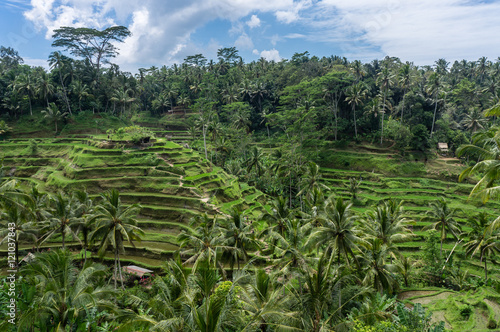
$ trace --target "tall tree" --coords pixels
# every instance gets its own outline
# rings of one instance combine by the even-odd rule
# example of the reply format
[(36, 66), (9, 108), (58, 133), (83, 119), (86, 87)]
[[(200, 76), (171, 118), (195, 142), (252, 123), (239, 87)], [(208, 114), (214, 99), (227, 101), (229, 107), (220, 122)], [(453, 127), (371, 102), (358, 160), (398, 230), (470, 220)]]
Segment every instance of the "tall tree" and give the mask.
[(353, 114), (354, 122), (355, 136), (357, 139), (357, 132), (356, 111), (356, 106), (357, 106), (363, 103), (363, 100), (366, 95), (366, 90), (363, 84), (361, 83), (357, 83), (348, 88), (346, 92), (346, 98), (345, 100), (351, 105)]
[(101, 63), (107, 63), (109, 58), (116, 57), (118, 50), (114, 43), (117, 42), (122, 42), (131, 35), (130, 31), (124, 26), (113, 26), (101, 31), (96, 29), (86, 28), (63, 27), (54, 30), (52, 47), (60, 47), (74, 56), (85, 58), (99, 73)]
[(63, 76), (63, 70), (66, 66), (66, 58), (65, 56), (60, 53), (62, 52), (54, 51), (56, 52), (52, 52), (49, 56), (49, 63), (50, 67), (52, 70), (57, 69), (59, 76), (61, 86), (63, 91), (63, 95), (68, 111), (68, 112), (72, 117), (72, 113), (68, 98)]
[(117, 287), (117, 280), (120, 279), (123, 288), (123, 280), (121, 264), (119, 256), (120, 252), (124, 252), (124, 243), (129, 242), (133, 245), (135, 240), (140, 240), (144, 233), (137, 225), (136, 215), (140, 206), (136, 204), (125, 207), (121, 202), (117, 189), (112, 189), (111, 191), (101, 194), (102, 202), (96, 209), (96, 214), (93, 219), (96, 220), (96, 227), (91, 236), (91, 241), (96, 240), (100, 240), (99, 251), (99, 255), (103, 256), (108, 247), (111, 246), (114, 254), (114, 286)]
[(427, 211), (426, 216), (422, 219), (432, 223), (424, 228), (424, 230), (431, 229), (437, 230), (440, 234), (440, 239), (441, 243), (440, 252), (442, 257), (443, 246), (443, 242), (445, 241), (447, 235), (450, 233), (453, 237), (458, 238), (460, 231), (460, 226), (455, 218), (456, 213), (455, 209), (449, 207), (448, 203), (444, 198), (440, 198), (435, 201), (429, 204), (431, 209)]

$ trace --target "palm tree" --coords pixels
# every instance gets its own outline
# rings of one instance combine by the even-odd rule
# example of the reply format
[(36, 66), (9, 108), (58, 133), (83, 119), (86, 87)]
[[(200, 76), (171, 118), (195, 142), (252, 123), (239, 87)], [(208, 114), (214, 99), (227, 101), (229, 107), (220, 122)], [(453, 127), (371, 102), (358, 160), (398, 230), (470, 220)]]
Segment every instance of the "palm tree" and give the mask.
[(66, 112), (62, 113), (61, 112), (58, 108), (56, 104), (52, 102), (49, 105), (46, 109), (41, 111), (44, 115), (44, 117), (48, 119), (50, 121), (54, 121), (55, 125), (55, 132), (57, 135), (57, 122), (65, 117), (67, 114)]
[(136, 204), (127, 207), (122, 204), (119, 196), (119, 192), (115, 189), (113, 189), (101, 195), (102, 203), (96, 207), (96, 214), (93, 218), (96, 222), (95, 230), (91, 233), (91, 241), (100, 240), (99, 250), (98, 254), (102, 257), (110, 245), (113, 249), (114, 255), (114, 285), (116, 290), (118, 276), (120, 279), (123, 287), (123, 281), (120, 257), (119, 259), (120, 252), (124, 252), (124, 243), (129, 242), (134, 245), (133, 241), (136, 240), (140, 241), (144, 233), (137, 225), (137, 221), (135, 217), (141, 206)]
[(311, 161), (306, 164), (306, 173), (302, 176), (301, 181), (302, 188), (297, 195), (297, 197), (307, 192), (312, 192), (316, 189), (324, 189), (328, 191), (329, 187), (320, 182), (322, 178), (319, 165)]
[(363, 84), (362, 83), (358, 83), (353, 85), (346, 90), (346, 99), (345, 99), (352, 108), (353, 115), (354, 119), (355, 137), (357, 138), (357, 137), (356, 114), (355, 113), (356, 106), (362, 104), (364, 98), (366, 94), (366, 89), (365, 89)]
[(384, 67), (382, 71), (379, 73), (377, 78), (377, 82), (383, 95), (383, 107), (381, 113), (382, 113), (382, 117), (381, 121), (382, 125), (381, 138), (380, 144), (382, 144), (383, 134), (383, 129), (384, 115), (386, 112), (386, 103), (387, 97), (390, 87), (393, 83), (393, 81), (394, 75), (389, 72), (389, 68), (388, 67)]
[(396, 243), (408, 240), (413, 235), (407, 226), (413, 223), (405, 218), (402, 203), (391, 199), (378, 206), (373, 210), (368, 212), (366, 226), (366, 231), (369, 235), (382, 241), (382, 244), (386, 245), (389, 251), (396, 254), (397, 249), (393, 245)]
[(111, 289), (103, 284), (103, 279), (106, 274), (106, 269), (103, 265), (97, 264), (86, 266), (80, 271), (77, 270), (73, 260), (73, 255), (69, 251), (57, 249), (37, 255), (35, 260), (25, 266), (21, 271), (26, 283), (36, 286), (37, 291), (30, 309), (21, 316), (18, 322), (20, 329), (27, 330), (34, 330), (35, 326), (42, 330), (61, 331), (76, 329), (89, 309), (95, 308), (100, 311), (107, 311), (111, 313), (117, 310), (111, 299), (118, 295)]
[(354, 177), (350, 177), (348, 183), (344, 183), (344, 185), (347, 189), (351, 195), (351, 197), (353, 201), (357, 199), (357, 194), (359, 191), (360, 186), (362, 182), (361, 178), (358, 180), (357, 181)]
[[(33, 223), (30, 220), (30, 213), (24, 209), (20, 209), (17, 205), (8, 205), (5, 210), (5, 212), (0, 211), (0, 218), (2, 226), (2, 230), (0, 232), (0, 237), (4, 238), (0, 242), (0, 244), (8, 243), (7, 244), (9, 248), (13, 242), (14, 243), (15, 263), (15, 267), (10, 266), (10, 260), (9, 263), (9, 267), (13, 269), (17, 268), (19, 264), (19, 244), (21, 240), (25, 240), (32, 241), (34, 244), (37, 240), (37, 230)], [(14, 236), (10, 235), (14, 234)]]
[(366, 74), (363, 68), (362, 62), (360, 60), (356, 60), (351, 63), (351, 67), (350, 68), (356, 80), (356, 83), (358, 83), (363, 77)]
[(331, 311), (329, 305), (332, 301), (334, 291), (340, 281), (341, 276), (338, 270), (333, 265), (325, 251), (320, 257), (313, 269), (302, 271), (302, 277), (305, 281), (305, 293), (300, 297), (301, 311), (301, 316), (305, 330), (317, 332), (321, 330), (327, 330), (328, 325), (324, 318), (330, 315)]
[(472, 144), (461, 145), (457, 150), (457, 154), (460, 158), (465, 155), (470, 156), (479, 160), (474, 166), (470, 166), (461, 173), (459, 177), (459, 181), (463, 181), (463, 179), (473, 174), (480, 173), (482, 177), (473, 188), (470, 194), (470, 197), (477, 195), (482, 197), (483, 202), (488, 201), (490, 197), (497, 195), (500, 188), (496, 185), (496, 181), (500, 178), (498, 170), (500, 166), (500, 127), (492, 127), (486, 131), (476, 133), (473, 137)]
[(266, 234), (273, 230), (283, 236), (286, 228), (286, 223), (291, 216), (292, 211), (288, 207), (287, 197), (278, 196), (276, 199), (271, 202), (271, 212), (266, 211), (260, 218), (268, 223), (269, 227), (264, 230), (261, 235)]
[(18, 188), (18, 182), (14, 179), (6, 180), (0, 183), (0, 206), (3, 205), (5, 206), (16, 205), (20, 208), (24, 208), (23, 200), (31, 200), (29, 196)]
[(378, 322), (385, 321), (391, 321), (394, 317), (393, 313), (396, 305), (396, 299), (388, 297), (386, 294), (382, 295), (378, 293), (373, 293), (362, 301), (361, 306), (352, 310), (350, 316), (353, 319), (359, 320), (368, 325), (374, 325)]
[(327, 199), (322, 213), (323, 221), (323, 226), (319, 227), (311, 233), (305, 245), (307, 247), (315, 246), (318, 248), (324, 247), (333, 260), (333, 254), (337, 253), (337, 263), (339, 264), (342, 255), (349, 265), (349, 256), (356, 260), (354, 252), (359, 249), (359, 245), (364, 242), (360, 236), (360, 232), (354, 223), (355, 217), (351, 209), (352, 204), (345, 203), (341, 197), (335, 200), (332, 196)]
[(81, 105), (82, 99), (89, 97), (91, 97), (90, 90), (87, 85), (78, 80), (72, 82), (71, 87), (72, 93), (76, 95), (78, 100), (78, 104), (80, 112), (82, 111)]
[(448, 204), (444, 198), (440, 198), (430, 204), (431, 210), (427, 211), (426, 216), (421, 220), (432, 222), (433, 223), (423, 228), (425, 229), (423, 230), (434, 229), (440, 232), (441, 247), (440, 251), (442, 256), (443, 243), (448, 233), (451, 233), (453, 237), (458, 238), (460, 231), (460, 226), (455, 218), (456, 209), (450, 208)]
[(63, 94), (69, 114), (72, 116), (71, 108), (69, 102), (63, 77), (62, 72), (63, 70), (66, 65), (67, 58), (60, 52), (58, 51), (54, 51), (56, 52), (52, 52), (49, 56), (49, 61), (50, 69), (53, 71), (56, 67), (58, 72), (61, 85), (62, 86)]
[(405, 287), (409, 287), (409, 282), (412, 271), (416, 265), (418, 261), (416, 261), (410, 257), (409, 257), (402, 255), (396, 260), (395, 264), (404, 281)]
[(49, 103), (48, 99), (49, 95), (53, 94), (54, 90), (54, 86), (53, 86), (49, 76), (45, 71), (41, 71), (39, 76), (37, 80), (37, 91), (45, 100), (48, 107)]
[(248, 259), (248, 250), (256, 247), (257, 243), (253, 236), (253, 230), (251, 230), (251, 223), (246, 222), (246, 218), (240, 209), (236, 207), (233, 207), (230, 219), (223, 223), (222, 230), (224, 234), (224, 244), (232, 248), (236, 248), (237, 250), (230, 249), (230, 253), (234, 259), (230, 261), (232, 269), (235, 259), (237, 263), (237, 269), (240, 270), (240, 261), (242, 258), (245, 263)]
[(180, 252), (181, 256), (186, 256), (190, 257), (184, 263), (188, 265), (192, 264), (193, 272), (195, 272), (199, 266), (206, 263), (210, 266), (220, 266), (220, 257), (224, 251), (240, 256), (240, 250), (234, 247), (224, 244), (223, 231), (218, 222), (217, 217), (211, 218), (205, 213), (201, 216), (197, 216), (191, 221), (190, 226), (196, 228), (182, 231), (177, 237), (180, 248)]
[(365, 268), (363, 272), (364, 276), (363, 283), (366, 285), (372, 285), (374, 289), (379, 291), (381, 295), (385, 289), (391, 293), (398, 285), (394, 272), (397, 272), (397, 267), (393, 264), (386, 263), (386, 261), (391, 249), (386, 246), (380, 238), (370, 238), (368, 241), (368, 249), (364, 251), (360, 257), (362, 264)]
[(95, 209), (94, 202), (86, 191), (82, 190), (75, 191), (75, 198), (79, 204), (79, 213), (82, 220), (78, 227), (78, 233), (82, 232), (81, 233), (83, 238), (84, 262), (85, 263), (87, 259), (87, 251), (89, 247), (89, 243), (90, 235), (93, 230), (95, 226), (95, 219), (93, 218), (95, 214)]
[(247, 165), (247, 172), (250, 172), (254, 167), (256, 171), (258, 176), (260, 177), (262, 173), (263, 167), (263, 165), (262, 160), (264, 155), (262, 151), (263, 150), (261, 150), (255, 146), (250, 150), (250, 155), (246, 163)]
[(130, 96), (131, 90), (129, 89), (125, 90), (121, 89), (117, 89), (113, 94), (113, 97), (109, 100), (116, 102), (118, 102), (118, 104), (122, 105), (122, 110), (121, 115), (123, 116), (125, 113), (125, 106), (134, 102), (136, 99)]
[(500, 237), (497, 231), (492, 228), (492, 222), (490, 221), (486, 212), (480, 212), (477, 216), (469, 217), (468, 224), (472, 227), (471, 231), (467, 233), (469, 241), (463, 245), (467, 255), (471, 255), (471, 259), (478, 252), (480, 256), (480, 263), (484, 258), (485, 281), (486, 282), (488, 278), (487, 261), (488, 256), (490, 256), (496, 253), (500, 253)]
[(474, 108), (470, 111), (471, 112), (464, 115), (464, 118), (461, 123), (465, 128), (470, 130), (471, 134), (471, 136), (475, 132), (480, 129), (483, 129), (487, 123), (487, 121), (483, 116), (480, 111), (476, 108)]
[(399, 71), (399, 83), (400, 85), (403, 89), (403, 96), (401, 112), (401, 123), (403, 123), (404, 112), (405, 104), (405, 100), (406, 94), (408, 90), (411, 85), (412, 76), (411, 69), (411, 64), (408, 62), (402, 66)]
[(59, 191), (49, 203), (51, 207), (47, 210), (48, 216), (46, 220), (44, 221), (46, 232), (43, 237), (42, 243), (59, 233), (61, 234), (62, 244), (62, 248), (65, 249), (65, 241), (66, 235), (72, 235), (73, 239), (80, 241), (76, 233), (76, 229), (82, 221), (79, 211), (79, 203), (72, 196), (68, 196)]
[(435, 122), (437, 110), (438, 100), (439, 95), (443, 85), (441, 80), (442, 80), (438, 73), (433, 73), (429, 76), (428, 80), (427, 89), (430, 94), (434, 95), (435, 101), (435, 105), (433, 119), (430, 136), (432, 138)]
[(29, 102), (30, 114), (31, 115), (33, 115), (32, 110), (32, 98), (34, 97), (36, 89), (36, 85), (35, 82), (29, 73), (27, 74), (23, 74), (19, 75), (13, 83), (13, 89), (19, 93), (24, 94), (27, 96)]
[(282, 286), (278, 286), (275, 282), (275, 278), (264, 270), (258, 269), (248, 286), (244, 291), (242, 295), (243, 304), (243, 308), (246, 313), (250, 315), (249, 321), (242, 331), (257, 330), (264, 332), (271, 330), (269, 327), (274, 326), (279, 328), (288, 326), (287, 320), (293, 320), (294, 316), (294, 312), (289, 311), (290, 299), (284, 294)]

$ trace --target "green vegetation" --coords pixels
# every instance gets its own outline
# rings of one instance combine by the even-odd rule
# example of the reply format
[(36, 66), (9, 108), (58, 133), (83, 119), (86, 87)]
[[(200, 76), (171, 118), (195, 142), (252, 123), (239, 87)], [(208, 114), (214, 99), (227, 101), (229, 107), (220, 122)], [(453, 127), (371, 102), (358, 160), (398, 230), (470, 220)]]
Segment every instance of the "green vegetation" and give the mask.
[[(291, 60), (243, 63), (235, 47), (219, 49), (217, 62), (209, 62), (200, 54), (188, 57), (183, 64), (170, 67), (143, 69), (135, 76), (121, 71), (116, 65), (102, 66), (116, 54), (115, 43), (130, 35), (126, 27), (95, 29), (62, 27), (55, 30), (54, 43), (82, 61), (55, 52), (49, 57), (50, 70), (21, 65), (22, 58), (0, 59), (0, 213), (2, 225), (0, 252), (3, 266), (16, 267), (21, 263), (18, 296), (18, 330), (44, 331), (135, 331), (139, 330), (196, 331), (390, 331), (497, 330), (500, 319), (500, 219), (498, 215), (498, 154), (499, 146), (498, 65), (483, 58), (474, 63), (437, 61), (434, 67), (418, 67), (391, 57), (364, 64), (337, 57), (310, 57), (308, 52), (294, 55)], [(125, 263), (150, 268), (155, 275), (137, 280), (126, 274)], [(436, 150), (437, 143), (447, 143), (449, 151)], [(0, 288), (0, 298), (7, 299), (8, 287)], [(3, 307), (0, 316), (6, 323), (8, 311)], [(14, 251), (9, 239), (16, 238)]]

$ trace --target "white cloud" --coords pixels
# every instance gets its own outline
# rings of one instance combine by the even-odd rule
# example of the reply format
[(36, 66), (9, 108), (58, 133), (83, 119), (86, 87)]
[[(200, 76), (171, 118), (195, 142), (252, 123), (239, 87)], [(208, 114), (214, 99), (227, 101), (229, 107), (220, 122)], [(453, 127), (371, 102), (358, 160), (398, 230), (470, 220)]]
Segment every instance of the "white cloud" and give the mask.
[(255, 28), (260, 26), (261, 25), (261, 21), (258, 17), (257, 15), (252, 15), (250, 19), (245, 23), (251, 28)]
[(260, 55), (260, 52), (256, 49), (255, 48), (252, 52), (252, 54), (256, 55)]
[(50, 67), (47, 60), (45, 59), (38, 59), (26, 57), (24, 57), (23, 60), (24, 60), (24, 64), (35, 67), (44, 67), (47, 71)]
[[(169, 2), (168, 6), (161, 0), (31, 0), (31, 9), (23, 13), (25, 17), (34, 23), (36, 28), (46, 32), (46, 38), (50, 39), (54, 30), (62, 26), (82, 26), (102, 29), (115, 24), (127, 26), (133, 35), (118, 46), (121, 54), (113, 61), (130, 70), (137, 70), (133, 67), (169, 64), (180, 61), (192, 51), (206, 53), (199, 48), (204, 45), (194, 45), (190, 39), (191, 34), (209, 22), (218, 19), (229, 20), (237, 27), (241, 25), (236, 23), (241, 19), (256, 11), (273, 13), (278, 10), (282, 10), (292, 7), (294, 0), (205, 0), (175, 1)], [(252, 49), (253, 45), (250, 37), (242, 35), (243, 31), (237, 31), (240, 36), (238, 43)], [(250, 24), (257, 24), (258, 17), (254, 15), (256, 19), (250, 18)]]
[(239, 36), (237, 40), (235, 41), (234, 46), (235, 46), (239, 49), (253, 49), (254, 45), (252, 39), (245, 33), (243, 33), (243, 34)]
[(284, 38), (293, 39), (307, 38), (306, 37), (306, 35), (297, 33), (292, 33), (285, 35)]
[(387, 55), (399, 57), (404, 60), (411, 60), (418, 64), (431, 64), (440, 57), (449, 60), (463, 59), (474, 60), (484, 55), (495, 59), (500, 52), (500, 22), (497, 17), (500, 10), (500, 2), (476, 2), (465, 0), (410, 0), (404, 1), (396, 0), (384, 1), (362, 0), (323, 0), (313, 9), (302, 15), (301, 21), (310, 31), (308, 38), (314, 41), (341, 44), (345, 56), (367, 60)]
[(260, 56), (265, 59), (269, 61), (274, 61), (278, 62), (282, 59), (280, 55), (279, 56), (279, 51), (273, 48), (274, 49), (269, 50), (265, 50), (260, 53)]
[(312, 6), (312, 1), (310, 0), (302, 0), (295, 2), (286, 10), (280, 10), (276, 11), (275, 15), (278, 21), (279, 21), (283, 23), (289, 24), (299, 20), (300, 18), (300, 11), (306, 10), (307, 9)]

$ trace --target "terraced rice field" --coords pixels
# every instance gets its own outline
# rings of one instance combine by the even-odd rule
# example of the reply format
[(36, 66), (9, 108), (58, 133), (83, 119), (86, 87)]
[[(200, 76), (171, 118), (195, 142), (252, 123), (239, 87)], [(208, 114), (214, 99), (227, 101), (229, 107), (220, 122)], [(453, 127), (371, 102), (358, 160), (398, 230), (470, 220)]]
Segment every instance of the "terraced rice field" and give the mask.
[[(444, 321), (446, 329), (454, 331), (498, 331), (498, 327), (488, 326), (490, 322), (498, 322), (500, 319), (500, 307), (498, 294), (492, 291), (488, 288), (483, 288), (478, 291), (462, 292), (455, 292), (447, 290), (438, 290), (440, 289), (407, 291), (399, 294), (398, 299), (402, 300), (410, 307), (418, 303), (432, 312), (432, 322)], [(468, 314), (464, 315), (465, 309), (468, 309)]]
[[(411, 240), (398, 244), (399, 249), (406, 255), (418, 256), (425, 245), (425, 233), (422, 229), (431, 223), (421, 220), (429, 209), (429, 204), (440, 197), (444, 197), (448, 201), (451, 208), (457, 209), (457, 219), (461, 224), (464, 231), (470, 230), (466, 222), (468, 217), (484, 211), (495, 217), (499, 215), (500, 202), (492, 200), (485, 204), (478, 201), (469, 199), (469, 193), (474, 185), (450, 180), (443, 180), (421, 177), (412, 177), (390, 176), (374, 172), (327, 168), (322, 168), (323, 182), (327, 185), (337, 194), (347, 199), (351, 199), (351, 195), (346, 188), (350, 178), (361, 179), (360, 189), (358, 195), (358, 203), (352, 208), (362, 215), (378, 204), (382, 200), (390, 198), (403, 200), (406, 213), (409, 219), (415, 222), (412, 228), (414, 235)], [(464, 257), (464, 253), (460, 244), (456, 250), (457, 256), (463, 259), (464, 269), (475, 275), (484, 276), (484, 272), (478, 259), (472, 259)], [(488, 272), (490, 276), (500, 278), (500, 264), (490, 264), (491, 271)], [(443, 247), (448, 252), (453, 248), (456, 242), (450, 234)]]
[[(31, 149), (28, 140), (19, 139), (0, 142), (0, 155), (7, 174), (17, 179), (24, 185), (33, 184), (43, 191), (54, 192), (61, 190), (68, 191), (85, 189), (94, 197), (105, 191), (114, 188), (119, 189), (122, 202), (126, 204), (139, 203), (142, 207), (138, 216), (139, 224), (146, 232), (145, 239), (134, 248), (127, 246), (128, 259), (144, 257), (143, 265), (152, 266), (159, 266), (165, 258), (178, 248), (175, 239), (180, 230), (189, 228), (188, 224), (191, 218), (204, 213), (211, 216), (228, 214), (231, 208), (238, 206), (248, 214), (256, 216), (262, 213), (264, 206), (264, 195), (252, 187), (242, 184), (219, 168), (212, 166), (196, 152), (165, 139), (160, 139), (147, 145), (139, 147), (127, 146), (121, 141), (99, 141), (86, 138), (65, 138), (61, 139), (39, 139), (35, 152)], [(31, 248), (33, 244), (22, 244), (26, 248)]]

